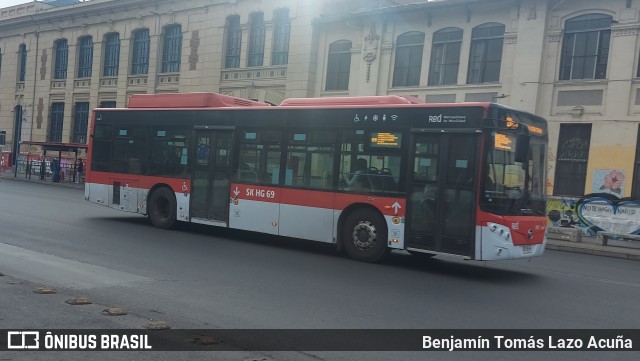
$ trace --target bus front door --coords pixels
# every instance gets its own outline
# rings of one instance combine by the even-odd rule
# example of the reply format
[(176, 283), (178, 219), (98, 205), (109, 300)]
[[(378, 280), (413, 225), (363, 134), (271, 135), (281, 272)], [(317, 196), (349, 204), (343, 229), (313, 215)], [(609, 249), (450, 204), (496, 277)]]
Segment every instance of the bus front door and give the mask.
[(229, 193), (231, 170), (231, 148), (233, 132), (228, 130), (196, 130), (195, 145), (195, 152), (192, 176), (192, 188), (190, 214), (192, 222), (228, 226)]
[(439, 252), (473, 257), (474, 251), (475, 217), (474, 188), (477, 170), (476, 166), (479, 136), (474, 133), (415, 133), (413, 139), (414, 157), (410, 166), (414, 169), (410, 177), (408, 211), (406, 223), (406, 243), (408, 249)]

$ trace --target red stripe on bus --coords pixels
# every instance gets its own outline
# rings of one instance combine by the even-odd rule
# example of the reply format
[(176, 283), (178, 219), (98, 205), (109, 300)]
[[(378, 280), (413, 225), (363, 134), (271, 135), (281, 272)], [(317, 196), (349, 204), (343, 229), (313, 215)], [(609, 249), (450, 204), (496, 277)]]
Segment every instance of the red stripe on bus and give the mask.
[(329, 209), (342, 210), (355, 203), (360, 203), (373, 205), (385, 215), (392, 216), (404, 216), (406, 212), (406, 200), (399, 198), (383, 197), (371, 195), (327, 192), (309, 190), (285, 188), (252, 185), (232, 184), (231, 189), (231, 197), (240, 200), (244, 199), (248, 200), (311, 207)]
[(144, 189), (149, 189), (158, 184), (166, 184), (171, 187), (174, 192), (191, 194), (191, 183), (190, 179), (182, 178), (172, 178), (153, 176), (132, 175), (115, 173), (97, 172), (93, 171), (86, 174), (86, 183), (91, 183), (112, 185), (116, 182), (120, 182), (121, 185), (128, 185), (132, 187)]
[(370, 204), (375, 206), (384, 216), (393, 216), (404, 217), (406, 213), (406, 200), (401, 198), (384, 197), (373, 195), (366, 195), (342, 193), (337, 193), (335, 201), (335, 209), (342, 210), (355, 203)]
[[(301, 206), (329, 209), (342, 210), (355, 203), (369, 204), (375, 206), (383, 215), (404, 217), (406, 213), (406, 199), (370, 195), (326, 192), (256, 185), (252, 185), (232, 183), (230, 187), (230, 198), (240, 200), (248, 200), (272, 203), (278, 203)], [(87, 176), (87, 183), (113, 185), (115, 181), (133, 188), (149, 189), (158, 184), (167, 184), (177, 193), (191, 193), (190, 179), (171, 178), (148, 176), (139, 176), (123, 174), (99, 172), (90, 172)]]

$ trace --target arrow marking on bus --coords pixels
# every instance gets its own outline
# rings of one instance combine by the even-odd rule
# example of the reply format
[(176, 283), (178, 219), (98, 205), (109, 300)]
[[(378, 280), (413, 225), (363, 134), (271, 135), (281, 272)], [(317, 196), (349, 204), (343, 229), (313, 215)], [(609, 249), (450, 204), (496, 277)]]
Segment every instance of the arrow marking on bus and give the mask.
[(238, 196), (240, 192), (237, 186), (236, 187), (233, 193), (236, 198)]
[(393, 207), (396, 215), (398, 214), (398, 210), (403, 207), (397, 202), (396, 202), (392, 205), (392, 209)]

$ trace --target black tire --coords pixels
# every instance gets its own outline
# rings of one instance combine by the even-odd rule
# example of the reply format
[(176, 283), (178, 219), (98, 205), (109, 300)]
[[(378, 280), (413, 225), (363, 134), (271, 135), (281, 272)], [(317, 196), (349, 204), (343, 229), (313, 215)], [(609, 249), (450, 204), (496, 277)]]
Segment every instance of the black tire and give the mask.
[(175, 226), (176, 222), (176, 201), (174, 192), (166, 187), (161, 187), (152, 192), (148, 200), (148, 216), (151, 222), (155, 227), (163, 229), (169, 229)]
[(387, 231), (387, 227), (383, 217), (378, 213), (372, 210), (366, 209), (357, 209), (349, 214), (345, 220), (342, 232), (342, 245), (347, 254), (353, 259), (359, 261), (373, 263), (381, 261), (388, 252), (387, 241), (388, 236)]

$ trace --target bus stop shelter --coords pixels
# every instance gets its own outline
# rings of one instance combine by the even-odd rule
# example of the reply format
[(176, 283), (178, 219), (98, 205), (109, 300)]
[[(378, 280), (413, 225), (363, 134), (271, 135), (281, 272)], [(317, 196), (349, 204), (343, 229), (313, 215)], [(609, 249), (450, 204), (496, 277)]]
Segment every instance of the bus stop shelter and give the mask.
[[(78, 155), (81, 150), (87, 150), (88, 146), (87, 144), (68, 143), (46, 142), (24, 141), (20, 144), (40, 147), (42, 151), (42, 155), (45, 159), (48, 156), (58, 160), (58, 164), (61, 164), (62, 158), (62, 153), (65, 152), (74, 154), (73, 158), (75, 163), (77, 163)], [(16, 177), (17, 175), (17, 167), (15, 167), (16, 171)]]

